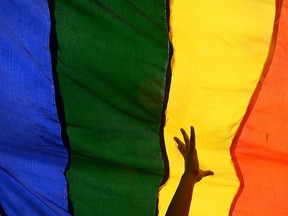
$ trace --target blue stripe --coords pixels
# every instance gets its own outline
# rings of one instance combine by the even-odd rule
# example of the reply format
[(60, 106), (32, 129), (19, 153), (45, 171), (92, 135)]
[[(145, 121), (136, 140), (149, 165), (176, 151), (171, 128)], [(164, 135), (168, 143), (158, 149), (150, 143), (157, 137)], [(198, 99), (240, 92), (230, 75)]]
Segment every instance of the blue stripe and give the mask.
[(55, 91), (53, 82), (49, 47), (50, 27), (50, 16), (47, 0), (1, 0), (0, 5), (0, 203), (7, 215), (68, 215), (67, 188), (64, 172), (67, 164), (68, 155), (61, 139), (61, 130), (57, 114), (55, 100)]

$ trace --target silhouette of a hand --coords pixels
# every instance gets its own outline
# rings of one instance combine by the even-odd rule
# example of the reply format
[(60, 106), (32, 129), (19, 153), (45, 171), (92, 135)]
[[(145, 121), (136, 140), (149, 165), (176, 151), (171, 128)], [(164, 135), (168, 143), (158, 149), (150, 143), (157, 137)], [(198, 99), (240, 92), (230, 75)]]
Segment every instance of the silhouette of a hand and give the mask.
[(178, 138), (174, 136), (174, 139), (178, 145), (179, 150), (183, 156), (185, 161), (185, 170), (184, 174), (187, 174), (192, 175), (196, 182), (200, 181), (202, 178), (210, 175), (214, 175), (214, 173), (210, 170), (206, 170), (204, 171), (199, 168), (199, 164), (196, 147), (195, 138), (195, 132), (193, 126), (191, 126), (190, 140), (185, 130), (181, 128), (180, 130), (183, 136), (185, 144)]

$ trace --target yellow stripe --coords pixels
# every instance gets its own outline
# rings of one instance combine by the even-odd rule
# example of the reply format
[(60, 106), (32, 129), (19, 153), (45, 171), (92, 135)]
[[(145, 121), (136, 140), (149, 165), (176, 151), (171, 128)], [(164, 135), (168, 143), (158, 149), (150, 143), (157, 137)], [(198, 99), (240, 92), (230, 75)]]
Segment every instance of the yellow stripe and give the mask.
[(270, 40), (272, 33), (275, 9), (275, 0), (258, 0), (254, 1), (246, 0), (226, 0), (210, 1), (183, 0), (179, 1), (171, 1), (170, 6), (171, 11), (170, 24), (171, 29), (170, 36), (174, 49), (174, 53), (172, 61), (172, 80), (168, 105), (166, 113), (166, 125), (164, 129), (166, 146), (170, 167), (170, 177), (168, 181), (160, 191), (159, 196), (159, 216), (164, 215), (176, 188), (183, 170), (184, 162), (173, 140), (173, 136), (182, 137), (178, 128), (183, 127), (188, 131), (191, 124), (195, 126), (197, 146), (201, 169), (211, 169), (215, 172), (215, 176), (206, 178), (196, 185), (194, 192), (190, 214), (198, 216), (223, 216), (228, 214), (231, 203), (237, 191), (239, 184), (231, 159), (229, 149), (234, 135), (245, 112), (251, 96), (260, 76), (268, 53)]

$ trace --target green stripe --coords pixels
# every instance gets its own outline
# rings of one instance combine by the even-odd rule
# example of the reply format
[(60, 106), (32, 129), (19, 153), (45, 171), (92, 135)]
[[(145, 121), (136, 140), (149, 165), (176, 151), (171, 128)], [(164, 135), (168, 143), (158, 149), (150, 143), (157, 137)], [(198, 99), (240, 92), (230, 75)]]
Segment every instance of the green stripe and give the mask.
[(168, 40), (165, 1), (151, 0), (128, 1), (120, 0), (69, 0), (56, 0), (56, 28), (59, 48), (58, 53), (57, 69), (59, 76), (60, 87), (63, 98), (67, 128), (71, 149), (71, 166), (67, 173), (70, 195), (75, 215), (96, 215), (103, 216), (126, 215), (141, 216), (154, 215), (155, 211), (158, 187), (163, 177), (163, 164), (159, 140), (159, 130), (168, 57)]

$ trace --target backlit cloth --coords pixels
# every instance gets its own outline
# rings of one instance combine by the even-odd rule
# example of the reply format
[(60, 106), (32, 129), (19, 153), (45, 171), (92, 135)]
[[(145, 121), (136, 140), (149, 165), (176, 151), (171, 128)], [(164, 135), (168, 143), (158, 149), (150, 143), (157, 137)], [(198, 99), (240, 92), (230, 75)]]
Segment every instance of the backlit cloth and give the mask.
[(288, 27), (288, 0), (277, 1), (276, 18), (270, 56), (258, 86), (257, 90), (253, 96), (250, 106), (242, 123), (242, 128), (239, 129), (238, 136), (235, 140), (235, 146), (232, 152), (238, 163), (239, 173), (241, 176), (241, 187), (235, 200), (231, 215), (239, 216), (244, 215), (283, 216), (288, 215), (288, 208), (287, 204), (288, 194), (288, 139), (287, 135), (288, 127)]
[[(187, 0), (179, 1), (171, 0), (170, 5), (170, 37), (173, 46), (172, 69), (172, 79), (168, 105), (166, 113), (165, 139), (170, 168), (170, 177), (168, 181), (160, 191), (159, 215), (164, 215), (177, 186), (183, 170), (184, 163), (173, 139), (174, 136), (182, 137), (178, 128), (182, 127), (189, 131), (189, 126), (194, 124), (196, 135), (196, 142), (201, 168), (214, 170), (215, 175), (204, 179), (195, 186), (191, 208), (190, 215), (205, 216), (221, 216), (229, 214), (230, 207), (240, 185), (230, 153), (230, 148), (232, 141), (245, 113), (252, 95), (262, 73), (269, 51), (275, 15), (275, 0), (257, 1), (209, 1)], [(254, 186), (250, 192), (262, 190)], [(243, 215), (258, 215), (256, 214), (239, 214)], [(263, 175), (263, 181), (268, 181)]]
[(51, 57), (49, 52), (50, 20), (48, 5), (45, 0), (0, 0), (0, 7), (0, 132), (0, 203), (7, 215), (69, 215), (67, 207), (67, 187), (64, 172), (67, 162), (67, 152), (61, 140), (61, 132), (56, 110), (55, 95), (51, 66)]
[[(69, 189), (74, 215), (144, 215), (155, 215), (158, 187), (164, 175), (164, 168), (160, 144), (162, 130), (159, 123), (165, 121), (164, 135), (169, 162), (169, 179), (159, 190), (159, 216), (164, 215), (183, 172), (184, 161), (173, 140), (174, 136), (182, 137), (179, 130), (183, 126), (188, 132), (190, 124), (195, 127), (197, 147), (201, 168), (214, 170), (215, 175), (204, 179), (195, 185), (190, 215), (205, 216), (248, 216), (288, 216), (287, 198), (288, 164), (287, 116), (288, 110), (288, 42), (288, 0), (242, 1), (198, 1), (194, 0), (170, 1), (170, 18), (164, 1), (84, 0), (56, 0), (56, 29), (58, 45), (57, 60), (57, 74), (63, 99), (66, 123), (61, 128), (68, 131), (70, 160), (67, 173), (68, 187), (64, 176), (67, 159), (67, 152), (61, 139), (61, 132), (55, 104), (55, 84), (52, 78), (51, 56), (49, 52), (50, 19), (47, 1), (41, 0), (2, 0), (0, 4), (0, 194), (0, 205), (8, 215), (69, 215), (67, 208)], [(164, 120), (162, 110), (165, 106), (164, 95), (169, 55), (172, 50), (171, 68), (172, 72), (171, 87)], [(172, 45), (173, 50), (168, 46), (168, 17)], [(4, 213), (0, 207), (0, 215)]]
[(60, 87), (63, 98), (65, 115), (71, 150), (71, 166), (67, 173), (70, 195), (75, 215), (97, 215), (101, 216), (122, 215), (140, 216), (155, 215), (158, 187), (163, 177), (163, 163), (159, 140), (159, 133), (167, 67), (169, 59), (168, 54), (168, 30), (165, 1), (154, 0), (142, 1), (114, 0), (56, 0), (56, 27), (58, 42), (58, 60), (57, 71), (59, 75)]

